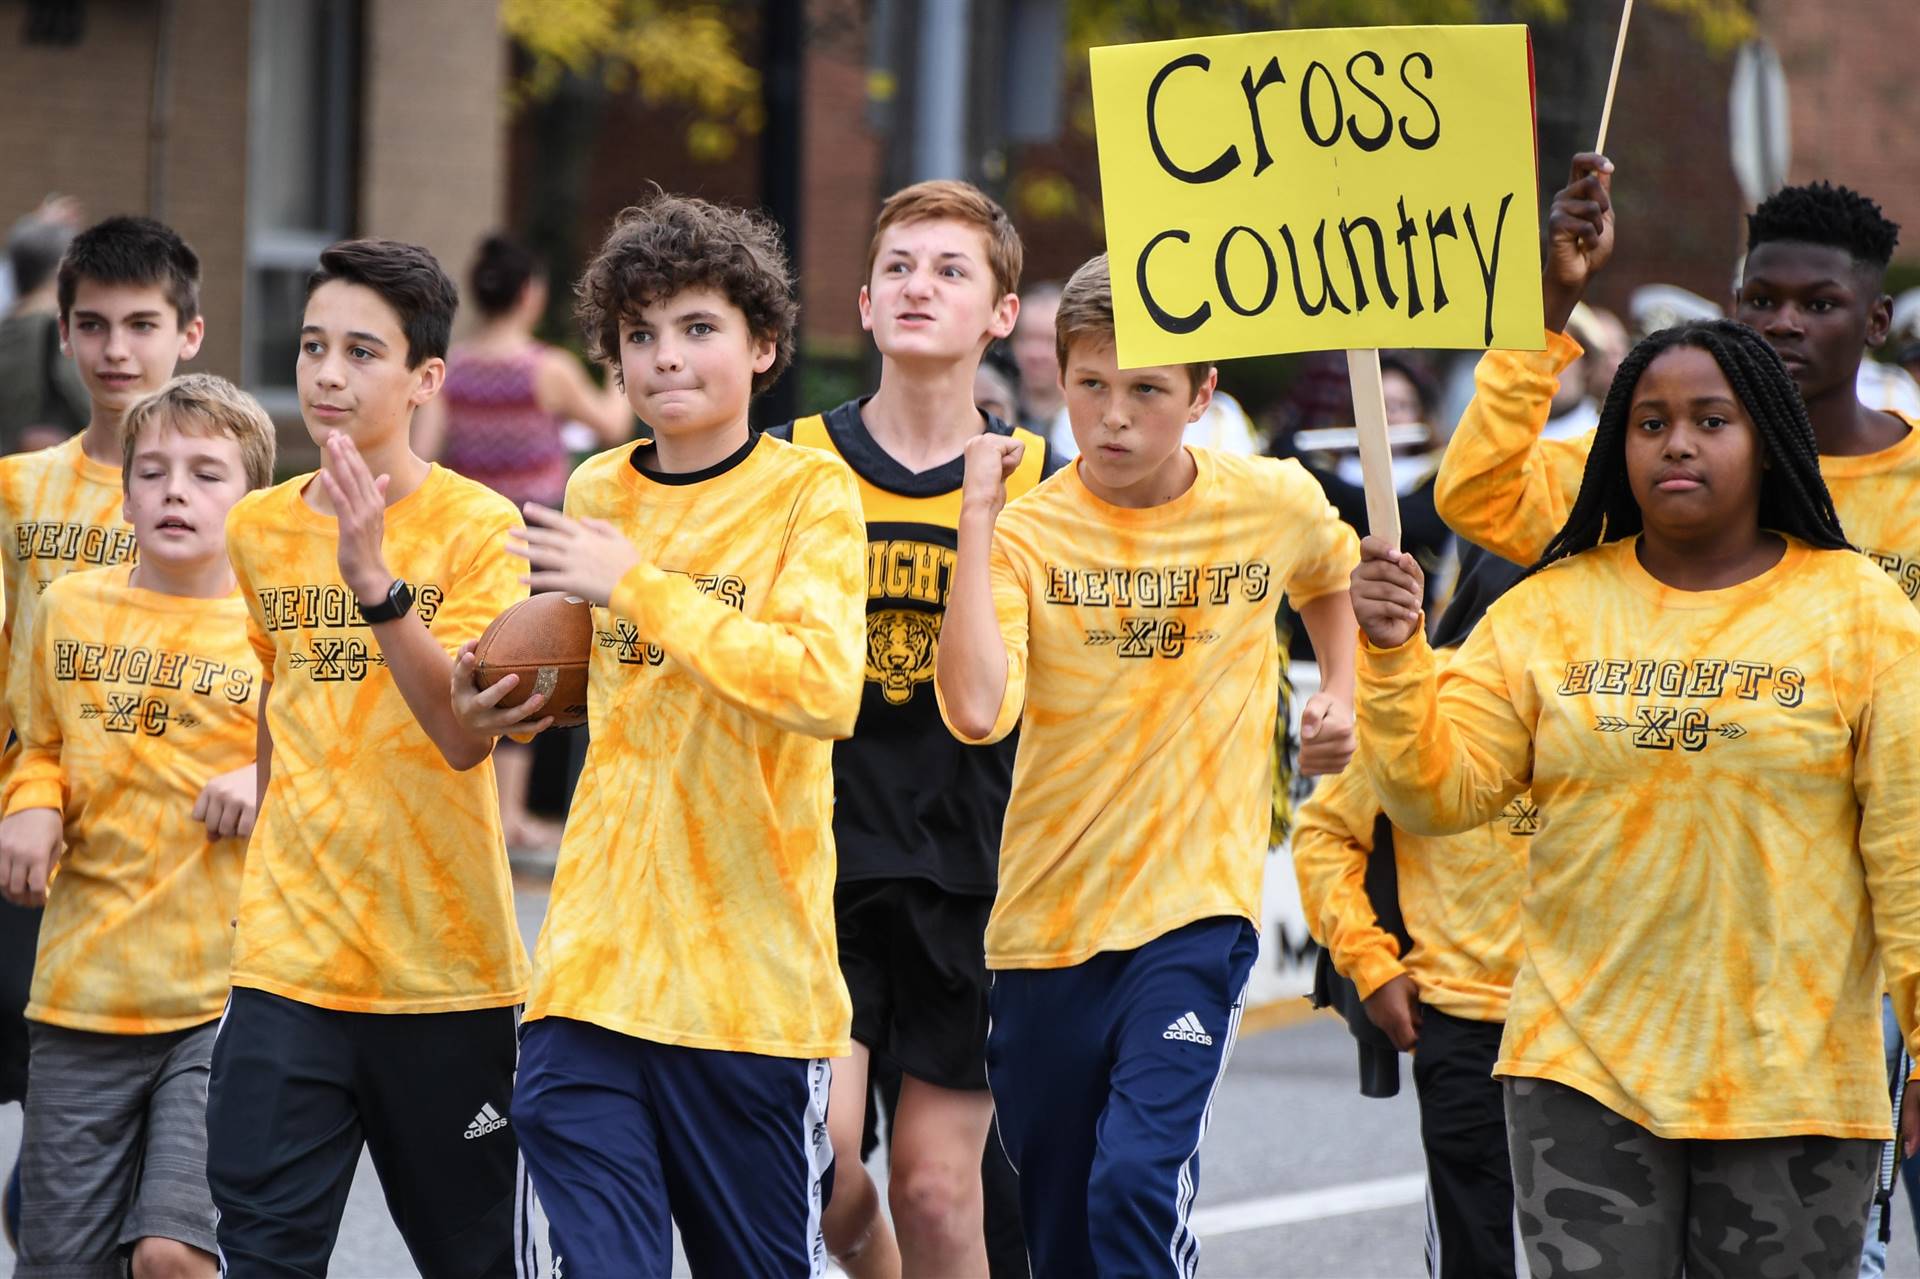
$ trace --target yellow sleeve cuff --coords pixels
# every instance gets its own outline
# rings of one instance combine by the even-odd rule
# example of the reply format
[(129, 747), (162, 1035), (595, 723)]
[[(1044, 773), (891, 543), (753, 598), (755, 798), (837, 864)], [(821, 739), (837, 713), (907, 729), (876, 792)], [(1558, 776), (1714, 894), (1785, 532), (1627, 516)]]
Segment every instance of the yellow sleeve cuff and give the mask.
[(1397, 977), (1406, 974), (1407, 970), (1402, 963), (1383, 950), (1369, 949), (1362, 956), (1352, 972), (1347, 974), (1363, 999), (1369, 998), (1387, 983)]
[(38, 779), (19, 782), (6, 794), (5, 813), (9, 816), (17, 812), (33, 808), (47, 808), (59, 811), (64, 809), (65, 799), (64, 787), (60, 781), (52, 779)]

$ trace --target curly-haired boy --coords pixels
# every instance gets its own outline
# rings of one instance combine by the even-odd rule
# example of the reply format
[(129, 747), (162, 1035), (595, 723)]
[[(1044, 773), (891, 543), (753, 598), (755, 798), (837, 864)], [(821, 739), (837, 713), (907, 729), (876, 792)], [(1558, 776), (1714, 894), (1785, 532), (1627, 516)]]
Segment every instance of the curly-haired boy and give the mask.
[[(849, 1051), (850, 1007), (834, 944), (831, 740), (850, 734), (861, 698), (865, 538), (853, 475), (827, 454), (750, 432), (747, 406), (790, 359), (795, 314), (785, 254), (770, 223), (696, 199), (660, 195), (621, 214), (579, 286), (581, 318), (596, 354), (613, 362), (644, 429), (640, 440), (589, 459), (569, 481), (565, 516), (530, 503), (523, 545), (533, 587), (585, 596), (596, 607), (588, 705), (594, 734), (566, 826), (529, 1003), (512, 1118), (567, 1274), (662, 1273), (671, 1268), (671, 1215), (696, 1274), (809, 1274), (825, 1266), (819, 1223), (831, 1153), (824, 1122), (830, 1059)], [(493, 734), (544, 725), (537, 697), (507, 712), (496, 708), (507, 681), (476, 693), (469, 651), (455, 673), (454, 703), (468, 728)]]

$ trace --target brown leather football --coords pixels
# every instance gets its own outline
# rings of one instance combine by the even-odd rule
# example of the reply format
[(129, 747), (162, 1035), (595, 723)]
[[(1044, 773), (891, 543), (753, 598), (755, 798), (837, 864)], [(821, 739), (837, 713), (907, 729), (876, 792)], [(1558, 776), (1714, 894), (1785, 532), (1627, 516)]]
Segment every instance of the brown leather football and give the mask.
[(483, 691), (511, 673), (521, 676), (517, 685), (506, 693), (499, 705), (512, 708), (537, 692), (548, 694), (543, 714), (552, 714), (556, 728), (586, 723), (588, 671), (593, 639), (591, 606), (583, 599), (560, 592), (545, 592), (516, 603), (489, 624), (476, 646), (476, 683)]

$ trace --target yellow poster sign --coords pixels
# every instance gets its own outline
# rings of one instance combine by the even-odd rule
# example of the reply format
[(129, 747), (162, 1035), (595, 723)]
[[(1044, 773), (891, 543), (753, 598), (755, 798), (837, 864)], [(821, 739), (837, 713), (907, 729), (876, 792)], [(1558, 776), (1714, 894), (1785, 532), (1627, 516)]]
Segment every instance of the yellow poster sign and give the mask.
[(1130, 367), (1310, 350), (1385, 347), (1541, 349), (1543, 334), (1530, 45), (1523, 25), (1301, 30), (1095, 48), (1091, 55), (1092, 87), (1120, 363)]

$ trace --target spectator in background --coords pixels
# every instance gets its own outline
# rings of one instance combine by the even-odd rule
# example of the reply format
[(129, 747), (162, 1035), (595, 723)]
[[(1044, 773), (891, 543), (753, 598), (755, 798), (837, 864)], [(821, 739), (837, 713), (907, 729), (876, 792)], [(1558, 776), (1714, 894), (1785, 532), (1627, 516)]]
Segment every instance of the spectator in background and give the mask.
[(1059, 283), (1043, 282), (1031, 286), (1021, 298), (1019, 312), (1009, 344), (1019, 377), (1020, 403), (1018, 420), (1007, 419), (1011, 424), (1023, 426), (1048, 439), (1057, 451), (1061, 436), (1067, 432), (1056, 345), (1055, 320), (1061, 293)]
[[(1437, 429), (1431, 420), (1439, 393), (1431, 373), (1411, 356), (1383, 352), (1381, 366), (1389, 429), (1399, 436), (1393, 451), (1395, 489), (1399, 496), (1403, 549), (1416, 556), (1426, 576), (1429, 616), (1437, 618), (1452, 581), (1452, 534), (1434, 509), (1433, 483), (1442, 444), (1450, 431)], [(1343, 354), (1333, 353), (1330, 358), (1312, 357), (1289, 393), (1269, 453), (1297, 457), (1319, 480), (1342, 519), (1363, 536), (1369, 531), (1364, 486), (1353, 425), (1354, 413)]]
[(449, 350), (445, 388), (416, 414), (416, 447), (420, 455), (489, 486), (519, 505), (531, 500), (559, 509), (572, 462), (561, 428), (571, 420), (590, 427), (599, 447), (610, 447), (632, 436), (633, 413), (615, 378), (598, 388), (571, 352), (538, 341), (533, 333), (546, 308), (548, 289), (543, 269), (530, 252), (505, 235), (494, 234), (483, 241), (469, 276), (469, 298), (482, 318), (479, 329)]
[(75, 364), (63, 351), (56, 295), (56, 268), (74, 234), (72, 227), (35, 214), (16, 222), (7, 241), (7, 257), (17, 295), (0, 324), (0, 452), (12, 453), (47, 447), (69, 437), (88, 424), (90, 401)]
[(1586, 397), (1596, 408), (1604, 402), (1618, 368), (1633, 343), (1624, 323), (1611, 311), (1581, 303), (1570, 320), (1570, 326), (1577, 330), (1575, 337), (1584, 347), (1583, 367), (1586, 386)]
[(1006, 343), (996, 341), (988, 347), (976, 372), (974, 387), (975, 404), (979, 410), (1010, 424), (1016, 422), (1022, 382), (1021, 371)]
[[(562, 506), (573, 458), (561, 430), (571, 420), (587, 425), (599, 447), (609, 447), (632, 436), (634, 416), (616, 377), (600, 389), (571, 352), (537, 341), (533, 332), (545, 310), (548, 293), (544, 272), (529, 250), (497, 233), (484, 240), (469, 275), (469, 298), (482, 318), (476, 333), (449, 349), (444, 389), (415, 413), (415, 451), (497, 491), (522, 508), (530, 500), (558, 510)], [(503, 739), (495, 753), (504, 834), (510, 848), (549, 848), (557, 845), (559, 832), (553, 824), (533, 817), (527, 803), (533, 756), (531, 747)]]

